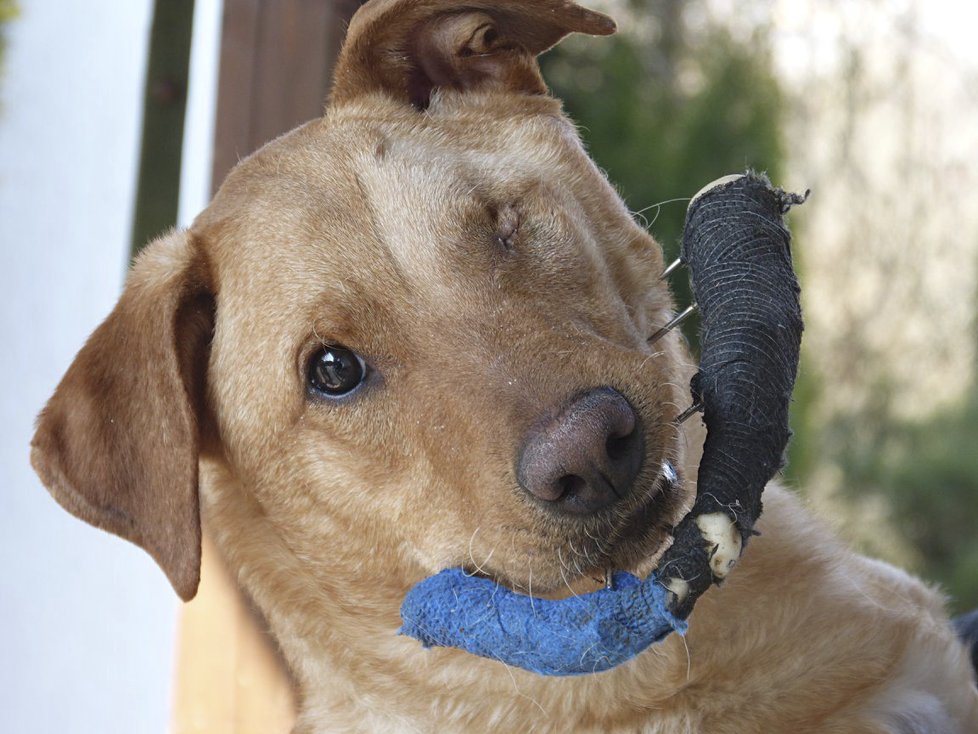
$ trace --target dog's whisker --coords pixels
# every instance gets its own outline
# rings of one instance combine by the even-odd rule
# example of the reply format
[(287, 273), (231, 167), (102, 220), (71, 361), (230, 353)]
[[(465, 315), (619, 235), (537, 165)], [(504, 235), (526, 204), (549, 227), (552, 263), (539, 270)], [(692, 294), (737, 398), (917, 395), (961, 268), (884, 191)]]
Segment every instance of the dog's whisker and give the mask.
[(676, 258), (670, 265), (666, 267), (662, 274), (661, 273), (660, 279), (666, 279), (680, 267), (683, 265), (681, 258)]
[(583, 571), (581, 567), (580, 562), (581, 558), (579, 554), (575, 553), (572, 556), (573, 565), (574, 565), (575, 576), (579, 577), (583, 576)]
[(675, 328), (680, 325), (698, 311), (698, 304), (694, 302), (680, 313), (674, 317), (661, 328), (652, 335), (647, 341), (648, 344), (653, 344)]
[(577, 597), (578, 595), (573, 589), (567, 578), (566, 573), (570, 569), (565, 566), (560, 547), (558, 546), (557, 550), (561, 577), (565, 585), (573, 596)]
[(586, 536), (597, 544), (600, 544), (600, 540), (589, 532), (587, 525), (584, 525), (582, 529)]
[(685, 650), (687, 662), (687, 666), (686, 677), (687, 683), (691, 678), (691, 655), (685, 634), (679, 637), (682, 639)]
[(567, 541), (571, 554), (572, 560), (576, 560), (582, 553), (577, 549), (572, 540), (568, 539)]
[(317, 341), (322, 345), (325, 346), (327, 345), (327, 341), (323, 337), (319, 335), (317, 325), (314, 323), (312, 328), (312, 332)]
[(522, 692), (512, 671), (512, 666), (505, 662), (500, 660), (511, 679), (515, 694), (536, 706), (545, 717), (549, 716), (545, 708), (534, 698)]
[(482, 563), (482, 569), (480, 569), (482, 573), (487, 573), (486, 569), (490, 561), (495, 552), (496, 548), (495, 545), (490, 551)]
[[(633, 216), (639, 216), (643, 214), (647, 211), (654, 208), (658, 209), (660, 212), (662, 206), (669, 204), (681, 202), (687, 202), (691, 200), (691, 197), (679, 197), (666, 200), (660, 202), (654, 203), (632, 213)], [(658, 215), (657, 211), (656, 218)], [(655, 219), (653, 219), (654, 224)]]
[(678, 389), (685, 390), (689, 386), (681, 385), (678, 383), (671, 381), (664, 381), (659, 384), (665, 386), (672, 387)]
[(468, 544), (468, 553), (470, 557), (474, 560), (473, 553), (473, 546), (475, 538), (480, 530), (482, 526), (477, 526), (470, 537)]
[[(607, 555), (604, 543), (601, 538), (597, 537), (591, 533), (585, 524), (583, 531), (588, 538), (594, 542), (594, 550), (599, 558), (603, 557)], [(592, 559), (590, 554), (585, 553), (587, 561), (589, 566), (594, 566), (598, 565)]]
[(493, 575), (487, 571), (486, 567), (490, 560), (496, 549), (494, 546), (481, 564), (475, 559), (473, 548), (473, 544), (476, 536), (482, 527), (478, 526), (473, 533), (468, 544), (468, 554), (471, 562), (476, 572), (480, 573), (487, 576)]
[(590, 554), (587, 549), (586, 544), (581, 555), (582, 555), (584, 560), (586, 564), (589, 568), (595, 565), (591, 558)]
[(666, 353), (663, 351), (658, 351), (650, 354), (646, 356), (639, 368), (640, 372), (645, 370), (647, 363), (653, 359), (664, 355)]

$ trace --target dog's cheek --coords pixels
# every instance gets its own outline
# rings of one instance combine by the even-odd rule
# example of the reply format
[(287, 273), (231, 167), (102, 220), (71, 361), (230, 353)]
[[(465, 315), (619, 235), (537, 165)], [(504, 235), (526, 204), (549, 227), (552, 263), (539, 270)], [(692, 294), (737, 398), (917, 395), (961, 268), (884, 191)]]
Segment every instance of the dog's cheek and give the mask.
[(471, 542), (478, 544), (488, 525), (498, 523), (498, 511), (505, 502), (506, 488), (513, 482), (507, 471), (512, 460), (499, 454), (499, 442), (506, 443), (500, 435), (504, 426), (495, 419), (496, 412), (488, 403), (489, 396), (477, 385), (463, 384), (462, 375), (468, 370), (458, 370), (454, 374), (445, 370), (442, 385), (413, 385), (403, 401), (403, 412), (400, 417), (405, 442), (410, 448), (402, 490), (405, 507), (403, 529), (428, 564), (461, 563)]

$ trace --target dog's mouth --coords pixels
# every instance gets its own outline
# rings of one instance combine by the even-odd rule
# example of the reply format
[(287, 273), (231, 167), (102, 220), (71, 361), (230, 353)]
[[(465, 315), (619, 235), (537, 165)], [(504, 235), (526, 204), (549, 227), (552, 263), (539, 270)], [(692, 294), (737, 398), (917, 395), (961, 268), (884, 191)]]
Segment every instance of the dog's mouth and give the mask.
[(662, 550), (664, 542), (672, 530), (672, 522), (681, 499), (678, 492), (680, 478), (673, 464), (665, 459), (650, 487), (641, 497), (638, 503), (610, 533), (607, 557), (602, 579), (617, 570), (630, 571), (642, 575), (651, 569), (651, 565)]
[[(641, 552), (651, 535), (657, 540), (661, 531), (669, 532), (672, 528), (668, 523), (678, 501), (677, 490), (679, 483), (679, 475), (670, 460), (663, 460), (659, 472), (654, 481), (651, 489), (643, 496), (641, 501), (619, 530), (618, 535), (621, 544), (632, 546), (637, 545), (636, 551)], [(630, 565), (628, 561), (624, 561), (624, 566)]]
[(488, 564), (467, 568), (471, 574), (489, 578), (515, 591), (545, 598), (559, 598), (593, 591), (607, 584), (615, 571), (628, 571), (641, 577), (648, 575), (666, 546), (678, 510), (682, 502), (681, 479), (670, 461), (664, 459), (658, 472), (635, 496), (630, 504), (602, 517), (598, 516), (552, 528), (548, 535), (557, 541), (536, 552), (525, 565), (497, 569)]

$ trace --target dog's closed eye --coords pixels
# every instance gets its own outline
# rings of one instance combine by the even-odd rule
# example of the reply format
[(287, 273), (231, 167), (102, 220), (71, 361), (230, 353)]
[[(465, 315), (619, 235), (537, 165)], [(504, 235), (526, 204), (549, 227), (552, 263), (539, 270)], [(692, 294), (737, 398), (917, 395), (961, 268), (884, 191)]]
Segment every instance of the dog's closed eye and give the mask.
[(521, 216), (515, 205), (511, 204), (489, 207), (490, 216), (495, 220), (496, 228), (492, 239), (497, 246), (506, 251), (512, 251), (517, 244), (521, 222)]
[(325, 345), (312, 355), (309, 361), (307, 371), (307, 385), (312, 395), (329, 399), (336, 399), (345, 397), (356, 391), (366, 379), (369, 369), (364, 359), (351, 350), (339, 345)]

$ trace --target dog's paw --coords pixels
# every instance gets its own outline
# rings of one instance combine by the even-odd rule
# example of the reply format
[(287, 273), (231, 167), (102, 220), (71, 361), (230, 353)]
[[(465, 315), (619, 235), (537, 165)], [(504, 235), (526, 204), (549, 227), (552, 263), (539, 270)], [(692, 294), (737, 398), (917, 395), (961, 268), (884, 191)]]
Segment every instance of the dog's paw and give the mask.
[(671, 596), (668, 601), (668, 605), (670, 609), (682, 604), (686, 599), (689, 593), (689, 585), (687, 581), (678, 577), (673, 577), (663, 581), (663, 585), (669, 592)]
[(723, 580), (739, 559), (742, 548), (742, 542), (741, 533), (731, 518), (724, 513), (711, 513), (697, 517), (695, 521), (703, 537), (707, 542), (709, 549), (711, 571), (716, 579)]

